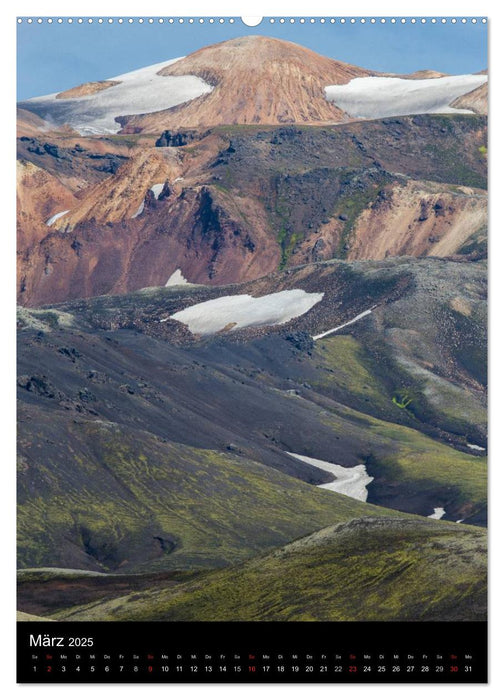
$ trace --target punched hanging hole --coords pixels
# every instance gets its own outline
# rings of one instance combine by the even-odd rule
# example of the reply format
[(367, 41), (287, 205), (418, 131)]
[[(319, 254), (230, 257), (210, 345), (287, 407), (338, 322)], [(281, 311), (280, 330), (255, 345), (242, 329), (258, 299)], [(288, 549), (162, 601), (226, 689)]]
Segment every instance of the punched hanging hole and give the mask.
[(259, 25), (262, 21), (263, 17), (241, 17), (242, 22), (247, 26), (251, 27), (255, 27)]

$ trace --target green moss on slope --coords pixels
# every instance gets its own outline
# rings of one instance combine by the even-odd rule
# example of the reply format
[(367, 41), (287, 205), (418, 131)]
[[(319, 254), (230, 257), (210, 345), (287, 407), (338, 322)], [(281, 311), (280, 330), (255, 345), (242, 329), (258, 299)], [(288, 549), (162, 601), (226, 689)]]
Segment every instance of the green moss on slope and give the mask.
[(376, 363), (374, 374), (371, 368), (371, 364), (360, 342), (351, 335), (334, 335), (317, 344), (315, 351), (315, 358), (324, 372), (321, 380), (313, 380), (312, 384), (321, 389), (331, 389), (339, 393), (342, 397), (350, 399), (355, 406), (385, 410), (390, 413), (389, 400), (387, 389), (380, 381), (376, 373)]
[(461, 513), (460, 517), (475, 516), (486, 509), (487, 495), (487, 466), (485, 458), (460, 452), (409, 427), (381, 420), (340, 406), (324, 419), (337, 430), (341, 430), (341, 417), (359, 422), (366, 434), (367, 444), (362, 446), (368, 453), (365, 459), (369, 473), (376, 478), (369, 487), (370, 498), (380, 501), (383, 493), (391, 494), (395, 483), (398, 494), (406, 488), (411, 493), (432, 492), (433, 497)]
[(364, 518), (324, 530), (275, 552), (226, 571), (206, 575), (198, 581), (168, 589), (158, 589), (65, 611), (60, 614), (61, 619), (148, 620), (308, 620), (344, 621), (349, 620), (419, 620), (484, 619), (486, 606), (486, 536), (481, 530), (431, 521)]
[(31, 462), (28, 482), (21, 474), (18, 519), (20, 567), (62, 566), (103, 571), (167, 570), (209, 568), (228, 565), (284, 543), (323, 526), (359, 515), (386, 512), (379, 508), (318, 488), (242, 457), (157, 440), (151, 435), (126, 433), (113, 424), (83, 421), (77, 424), (68, 422), (66, 436), (66, 460), (46, 452), (38, 464)]

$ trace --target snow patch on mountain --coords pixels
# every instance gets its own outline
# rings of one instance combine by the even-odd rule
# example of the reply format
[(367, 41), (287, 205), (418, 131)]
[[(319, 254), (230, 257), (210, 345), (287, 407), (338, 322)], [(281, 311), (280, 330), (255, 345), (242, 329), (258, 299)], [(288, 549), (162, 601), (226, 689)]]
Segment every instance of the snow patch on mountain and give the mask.
[(356, 78), (344, 85), (330, 85), (325, 88), (326, 98), (334, 103), (352, 117), (370, 119), (404, 115), (431, 113), (473, 113), (468, 110), (454, 108), (449, 106), (453, 100), (471, 91), (486, 82), (488, 78), (486, 75), (458, 75), (439, 78), (416, 80), (392, 77), (368, 77)]
[(478, 451), (485, 451), (485, 447), (480, 446), (475, 444), (467, 443), (467, 447), (473, 450)]
[(137, 210), (132, 216), (131, 218), (133, 219), (138, 217), (139, 215), (143, 213), (144, 208), (145, 204), (145, 200), (142, 200), (142, 201)]
[[(149, 188), (153, 194), (156, 200), (158, 199), (160, 194), (164, 187), (164, 183), (158, 183)], [(143, 199), (137, 210), (132, 216), (131, 218), (136, 218), (143, 213), (145, 205), (145, 198)]]
[(319, 487), (339, 493), (365, 502), (368, 496), (367, 485), (373, 481), (373, 477), (369, 476), (366, 470), (366, 466), (362, 464), (357, 465), (353, 467), (346, 467), (321, 460), (293, 453), (287, 452), (290, 456), (330, 473), (335, 476), (335, 480), (328, 483), (320, 484)]
[(442, 507), (435, 507), (433, 513), (427, 517), (438, 520), (442, 518), (446, 513), (445, 509)]
[(339, 330), (347, 326), (352, 324), (368, 315), (372, 313), (372, 309), (369, 309), (359, 314), (349, 321), (337, 327), (328, 330), (318, 335), (312, 336), (313, 340), (318, 340), (329, 335), (334, 333)]
[[(174, 314), (171, 318), (186, 324), (193, 334), (209, 335), (224, 331), (229, 331), (254, 326), (280, 325), (306, 313), (323, 298), (324, 293), (308, 293), (300, 289), (293, 289), (275, 293), (256, 298), (249, 295), (240, 295), (226, 296), (213, 299), (188, 307)], [(163, 318), (161, 322), (168, 320)]]
[(149, 66), (108, 79), (120, 83), (93, 94), (67, 99), (56, 99), (57, 93), (29, 99), (18, 104), (24, 108), (35, 113), (57, 125), (68, 124), (83, 135), (110, 133), (117, 133), (121, 127), (115, 118), (119, 116), (150, 113), (169, 108), (208, 93), (214, 88), (198, 77), (193, 75), (181, 76), (161, 76), (157, 74), (161, 69), (178, 61), (181, 57)]
[(150, 190), (153, 194), (156, 200), (158, 199), (164, 187), (164, 183), (160, 183), (153, 185), (150, 189)]
[(60, 218), (69, 212), (71, 210), (64, 210), (64, 211), (56, 213), (46, 221), (46, 226), (50, 226), (53, 224)]
[(180, 269), (177, 269), (169, 278), (164, 287), (178, 286), (183, 285), (188, 285), (190, 284), (187, 280), (183, 275)]

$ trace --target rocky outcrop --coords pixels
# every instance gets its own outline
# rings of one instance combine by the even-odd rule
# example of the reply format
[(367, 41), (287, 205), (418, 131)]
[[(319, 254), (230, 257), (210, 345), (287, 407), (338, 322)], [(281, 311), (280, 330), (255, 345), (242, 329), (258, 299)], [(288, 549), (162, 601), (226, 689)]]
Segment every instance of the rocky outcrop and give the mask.
[(17, 152), (18, 158), (28, 161), (54, 175), (69, 185), (73, 191), (81, 189), (88, 184), (100, 181), (109, 175), (114, 174), (127, 159), (126, 154), (114, 152), (114, 148), (104, 140), (88, 141), (80, 137), (76, 138), (66, 134), (46, 133), (33, 136), (21, 136), (17, 143)]
[(388, 256), (409, 255), (422, 256), (426, 255), (443, 256), (453, 255), (473, 234), (487, 223), (487, 199), (485, 193), (464, 194), (460, 189), (453, 192), (424, 183), (410, 181), (389, 188), (358, 216), (351, 233), (347, 259), (381, 259)]
[[(54, 229), (65, 231), (74, 229), (78, 224), (91, 221), (103, 224), (113, 223), (134, 217), (147, 196), (150, 188), (155, 184), (163, 183), (173, 176), (174, 170), (170, 160), (155, 149), (146, 149), (136, 153), (119, 169), (113, 173), (104, 181), (88, 189), (77, 205), (70, 212), (54, 223)], [(162, 192), (164, 198), (167, 193)]]
[(186, 279), (213, 283), (233, 279), (253, 279), (278, 267), (279, 255), (277, 242), (268, 235), (265, 222), (256, 211), (257, 230), (239, 218), (235, 207), (212, 187), (184, 188), (180, 193), (156, 200), (152, 194), (147, 195), (142, 213), (136, 217), (101, 223), (92, 218), (71, 229), (66, 216), (55, 222), (62, 230), (52, 229), (38, 247), (30, 252), (28, 258), (20, 258), (20, 300), (25, 305), (31, 306), (78, 297), (109, 293), (119, 293), (150, 286), (163, 286), (176, 269), (181, 269)]
[(156, 147), (179, 147), (187, 145), (196, 139), (200, 140), (203, 136), (196, 130), (175, 131), (166, 130), (162, 134), (155, 142)]

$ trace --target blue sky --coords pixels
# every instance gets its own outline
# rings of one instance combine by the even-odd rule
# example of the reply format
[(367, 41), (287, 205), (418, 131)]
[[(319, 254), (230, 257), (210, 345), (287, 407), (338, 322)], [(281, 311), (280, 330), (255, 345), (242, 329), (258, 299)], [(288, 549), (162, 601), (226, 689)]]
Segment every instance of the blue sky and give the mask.
[(290, 40), (333, 58), (375, 70), (402, 73), (428, 68), (454, 74), (477, 72), (487, 67), (487, 25), (481, 23), (431, 24), (412, 23), (361, 24), (319, 23), (271, 24), (266, 17), (258, 27), (249, 28), (236, 18), (235, 23), (209, 24), (208, 19), (202, 24), (175, 23), (129, 24), (68, 23), (18, 24), (17, 59), (17, 87), (19, 100), (63, 90), (88, 81), (103, 79), (144, 66), (188, 54), (204, 46), (242, 35), (258, 34)]

